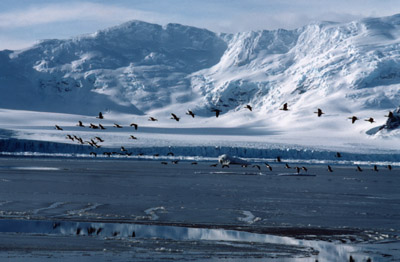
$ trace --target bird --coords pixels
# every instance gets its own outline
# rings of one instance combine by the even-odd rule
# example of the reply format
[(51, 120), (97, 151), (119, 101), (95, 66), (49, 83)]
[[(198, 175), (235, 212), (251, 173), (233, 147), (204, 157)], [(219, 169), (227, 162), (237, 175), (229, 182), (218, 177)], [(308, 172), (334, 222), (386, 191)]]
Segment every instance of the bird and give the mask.
[(193, 119), (195, 116), (195, 114), (190, 110), (188, 110), (186, 114), (187, 115), (193, 116), (192, 117)]
[(285, 168), (290, 169), (291, 168), (286, 162), (285, 167)]
[(137, 140), (137, 137), (136, 137), (132, 135), (131, 134), (129, 139), (133, 139)]
[(77, 126), (81, 127), (85, 127), (82, 122), (83, 121), (78, 121), (78, 122)]
[(354, 116), (350, 117), (347, 118), (352, 120), (352, 124), (354, 124), (356, 120), (359, 120), (358, 117)]
[(259, 170), (261, 170), (261, 167), (258, 165), (254, 165), (251, 167), (256, 168)]
[(333, 172), (333, 170), (329, 164), (328, 166), (328, 170), (329, 172)]
[(392, 166), (389, 164), (387, 167), (390, 172), (392, 170)]
[(272, 171), (272, 167), (267, 163), (265, 163), (266, 167), (271, 171)]
[(162, 163), (161, 161), (161, 164), (166, 165), (169, 163), (163, 161)]
[(121, 151), (126, 152), (128, 151), (123, 147), (125, 146), (121, 146)]
[(96, 139), (100, 142), (104, 142), (104, 140), (97, 136), (94, 138)]
[(177, 121), (178, 121), (181, 119), (178, 117), (173, 113), (171, 113), (171, 117), (172, 115), (171, 119), (173, 119)]
[(99, 124), (100, 129), (105, 130), (103, 129), (107, 129), (101, 124)]
[(379, 171), (377, 165), (374, 165), (373, 170), (377, 172)]
[(370, 117), (369, 119), (365, 119), (365, 121), (367, 121), (371, 123), (371, 124), (375, 122), (374, 119), (375, 118)]
[(357, 165), (357, 171), (362, 172), (363, 171), (360, 166)]
[(96, 234), (97, 235), (99, 235), (103, 229), (103, 227), (102, 229), (101, 227), (97, 229)]
[(93, 155), (95, 158), (97, 155), (97, 153), (95, 152), (90, 152), (90, 155)]
[(134, 123), (131, 123), (130, 125), (132, 128), (133, 126), (136, 131), (138, 128), (138, 124)]
[(251, 105), (248, 105), (248, 104), (243, 108), (246, 108), (250, 110), (251, 112), (252, 110), (252, 109)]
[(96, 118), (100, 119), (104, 119), (102, 112), (99, 112), (99, 114)]
[(281, 158), (278, 156), (277, 155), (276, 160), (277, 162), (281, 162)]
[(279, 110), (288, 111), (289, 109), (288, 110), (288, 105), (286, 102), (284, 105), (283, 103), (283, 107)]
[(170, 162), (174, 163), (172, 164), (178, 164), (179, 160), (174, 160)]
[(94, 129), (98, 129), (99, 127), (91, 123), (90, 124), (89, 128)]
[(55, 124), (55, 129), (58, 130), (63, 130), (60, 126), (56, 125)]
[(301, 169), (300, 167), (296, 166), (295, 168), (297, 173), (299, 174)]
[(337, 152), (335, 156), (335, 157), (340, 158), (341, 158), (341, 153)]
[(322, 114), (326, 114), (319, 108), (318, 107), (317, 112), (313, 112), (316, 113), (319, 118), (320, 116), (321, 118)]
[(71, 140), (74, 141), (74, 137), (70, 136), (72, 135), (67, 134), (66, 138)]
[(392, 111), (389, 111), (388, 115), (385, 115), (385, 117), (391, 118), (395, 117), (394, 116)]
[(212, 109), (211, 112), (215, 112), (216, 116), (217, 119), (222, 111), (219, 109)]
[(153, 117), (149, 117), (148, 121), (157, 121), (159, 120)]
[(112, 153), (110, 152), (103, 152), (103, 155), (105, 155), (109, 157), (110, 157)]
[(306, 172), (309, 170), (307, 168), (303, 166), (302, 169)]
[(114, 127), (119, 128), (123, 128), (121, 125), (114, 123)]

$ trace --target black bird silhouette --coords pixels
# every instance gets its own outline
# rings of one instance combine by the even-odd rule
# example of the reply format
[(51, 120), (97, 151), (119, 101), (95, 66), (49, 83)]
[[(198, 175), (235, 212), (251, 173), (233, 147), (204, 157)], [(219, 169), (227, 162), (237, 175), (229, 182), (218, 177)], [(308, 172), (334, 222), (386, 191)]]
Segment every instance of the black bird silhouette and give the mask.
[(82, 122), (83, 121), (78, 121), (78, 122), (77, 126), (81, 127), (85, 127)]
[(95, 158), (97, 155), (97, 153), (93, 152), (90, 152), (90, 155), (93, 155)]
[(296, 166), (295, 168), (297, 173), (299, 174), (301, 169), (301, 168)]
[(357, 171), (362, 172), (363, 171), (360, 166), (357, 165)]
[(104, 119), (102, 112), (99, 112), (98, 118), (97, 116), (96, 118), (100, 119)]
[(347, 118), (352, 120), (352, 124), (354, 124), (358, 119), (359, 121), (358, 117), (354, 116), (350, 117)]
[(103, 129), (107, 129), (101, 124), (99, 124), (100, 129), (105, 130)]
[(322, 114), (326, 114), (323, 112), (322, 111), (319, 107), (317, 110), (318, 111), (313, 113), (316, 113), (318, 117), (321, 117)]
[(385, 115), (385, 117), (391, 118), (395, 117), (394, 116), (392, 111), (389, 111), (388, 115)]
[(306, 172), (309, 170), (307, 168), (303, 166), (302, 169)]
[(265, 163), (266, 167), (271, 171), (272, 171), (272, 167), (267, 163)]
[(261, 167), (258, 165), (254, 165), (251, 167), (256, 168), (259, 170), (261, 170)]
[(94, 129), (98, 129), (99, 127), (91, 123), (90, 124), (89, 128)]
[(210, 111), (215, 112), (216, 116), (217, 119), (222, 111), (219, 109), (213, 109)]
[(193, 116), (192, 117), (193, 119), (195, 116), (195, 114), (190, 110), (188, 110), (186, 114), (187, 115)]
[(247, 105), (243, 108), (246, 108), (250, 110), (251, 112), (252, 110), (252, 109), (251, 105)]
[(113, 154), (110, 152), (103, 152), (103, 155), (107, 155), (109, 157)]
[(374, 165), (373, 170), (377, 172), (379, 171), (377, 165)]
[(335, 156), (339, 158), (341, 158), (341, 153), (337, 152)]
[(161, 164), (166, 165), (169, 163), (163, 161), (162, 163), (161, 161)]
[(148, 121), (157, 121), (159, 120), (153, 117), (149, 117)]
[(279, 110), (288, 111), (289, 109), (288, 110), (288, 105), (286, 102), (284, 105), (283, 103), (283, 107)]
[(333, 172), (333, 170), (329, 164), (328, 166), (328, 170), (329, 172)]
[(70, 136), (72, 135), (67, 134), (66, 138), (71, 140), (74, 141), (74, 137)]
[(138, 124), (134, 123), (132, 123), (130, 124), (131, 128), (133, 126), (135, 129), (136, 131), (138, 128)]
[(128, 151), (123, 147), (125, 146), (121, 146), (121, 151), (126, 152)]
[(63, 130), (60, 126), (56, 125), (55, 124), (55, 129), (58, 130)]
[(104, 140), (97, 136), (94, 138), (96, 139), (100, 142), (104, 142)]
[(171, 119), (173, 119), (177, 121), (178, 121), (181, 119), (178, 117), (173, 113), (171, 113), (171, 117), (172, 115)]
[(285, 167), (285, 168), (290, 169), (291, 168), (286, 162)]
[(281, 162), (281, 159), (278, 155), (276, 159), (277, 162)]
[(114, 123), (114, 127), (119, 128), (123, 128), (121, 125)]
[(370, 117), (369, 119), (365, 119), (365, 121), (367, 121), (371, 123), (371, 124), (375, 122), (374, 119), (375, 118)]
[(131, 134), (129, 139), (135, 139), (136, 140), (138, 138), (132, 135)]
[(392, 166), (390, 164), (386, 167), (391, 171), (392, 170)]

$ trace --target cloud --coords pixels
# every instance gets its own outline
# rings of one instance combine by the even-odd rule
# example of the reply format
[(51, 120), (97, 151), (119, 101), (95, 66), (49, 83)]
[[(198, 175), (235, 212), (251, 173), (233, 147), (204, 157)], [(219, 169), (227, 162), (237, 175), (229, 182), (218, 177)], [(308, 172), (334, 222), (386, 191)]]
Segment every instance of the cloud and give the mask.
[[(64, 22), (80, 20), (100, 21), (104, 22), (117, 23), (123, 22), (134, 19), (150, 21), (161, 15), (155, 13), (133, 9), (94, 3), (84, 2), (79, 3), (65, 4), (54, 4), (45, 6), (33, 7), (26, 9), (27, 10), (0, 13), (0, 28), (8, 28), (29, 27), (60, 22)], [(159, 18), (156, 20), (163, 20)]]

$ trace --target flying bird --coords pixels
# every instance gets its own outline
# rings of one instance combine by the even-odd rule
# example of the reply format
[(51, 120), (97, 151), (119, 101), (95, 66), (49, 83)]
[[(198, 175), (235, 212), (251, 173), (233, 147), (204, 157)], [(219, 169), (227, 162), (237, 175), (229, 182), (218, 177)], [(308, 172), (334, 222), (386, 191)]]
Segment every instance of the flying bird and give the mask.
[(272, 171), (272, 167), (267, 163), (265, 163), (266, 167), (271, 171)]
[(123, 152), (127, 152), (127, 150), (123, 147), (125, 146), (121, 146), (121, 151)]
[(337, 152), (335, 156), (336, 157), (341, 158), (341, 153)]
[(377, 172), (379, 171), (377, 165), (374, 165), (373, 170)]
[(72, 135), (67, 134), (66, 138), (71, 140), (74, 141), (74, 137), (70, 136)]
[(288, 110), (288, 105), (286, 102), (284, 105), (283, 103), (283, 107), (279, 110), (288, 111), (289, 109)]
[(394, 116), (392, 111), (389, 111), (388, 115), (385, 115), (385, 117), (391, 118), (395, 117)]
[(392, 166), (389, 164), (387, 167), (390, 172), (392, 170)]
[(107, 129), (101, 124), (99, 124), (100, 129), (105, 130), (103, 129)]
[(277, 162), (281, 162), (281, 158), (278, 156), (277, 155), (276, 160)]
[(138, 128), (138, 124), (134, 123), (132, 123), (130, 124), (131, 128), (133, 126), (135, 129), (136, 131)]
[(302, 169), (306, 172), (309, 170), (307, 168), (303, 166)]
[(290, 169), (291, 168), (286, 162), (285, 167), (285, 168)]
[(243, 108), (246, 108), (250, 110), (251, 112), (252, 110), (252, 109), (251, 105), (247, 105)]
[(186, 114), (187, 115), (193, 116), (192, 117), (193, 119), (195, 116), (195, 114), (190, 110), (188, 110)]
[(297, 173), (299, 174), (301, 169), (300, 167), (296, 166), (295, 168)]
[(97, 155), (97, 153), (93, 152), (90, 152), (90, 155), (93, 155), (95, 158)]
[(153, 117), (149, 117), (148, 121), (157, 121), (159, 120)]
[(60, 126), (56, 125), (55, 124), (55, 129), (58, 130), (63, 130)]
[(138, 138), (132, 135), (131, 134), (129, 139), (135, 139), (136, 140)]
[(171, 119), (173, 119), (177, 121), (178, 121), (181, 119), (178, 117), (173, 113), (171, 113), (171, 117), (172, 115)]
[(102, 112), (99, 112), (99, 114), (96, 118), (100, 119), (104, 119)]
[(371, 124), (375, 122), (374, 119), (375, 118), (370, 117), (369, 119), (365, 119), (365, 121), (367, 121), (371, 123)]
[(114, 127), (119, 128), (123, 128), (121, 125), (114, 123)]
[(211, 112), (215, 112), (216, 116), (217, 119), (222, 111), (219, 109), (212, 109)]
[(313, 112), (316, 113), (318, 117), (321, 117), (322, 114), (326, 114), (319, 108), (318, 107), (317, 112)]
[(91, 123), (90, 124), (89, 128), (94, 129), (98, 129), (99, 127)]
[(85, 127), (82, 122), (83, 121), (78, 121), (78, 122), (77, 126), (81, 127)]
[(258, 168), (258, 170), (261, 170), (261, 167), (258, 165), (254, 165), (251, 167), (256, 168)]
[(352, 124), (356, 123), (354, 122), (360, 119), (357, 118), (359, 117), (354, 116), (350, 117), (347, 118), (352, 120)]
[(357, 165), (357, 171), (362, 172), (363, 171), (360, 166)]
[(329, 164), (328, 166), (328, 170), (329, 172), (333, 172), (333, 170)]

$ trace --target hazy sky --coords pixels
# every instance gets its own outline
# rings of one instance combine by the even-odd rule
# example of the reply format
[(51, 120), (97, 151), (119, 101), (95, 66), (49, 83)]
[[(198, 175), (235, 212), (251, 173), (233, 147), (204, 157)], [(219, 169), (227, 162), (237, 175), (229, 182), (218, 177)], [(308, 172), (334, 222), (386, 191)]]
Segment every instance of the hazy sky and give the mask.
[(86, 0), (82, 1), (76, 0), (0, 0), (0, 49), (20, 49), (32, 45), (36, 40), (52, 38), (67, 38), (78, 35), (94, 32), (101, 29), (135, 19), (164, 25), (171, 22), (205, 28), (217, 32), (233, 32), (266, 29), (268, 30), (280, 28), (291, 29), (299, 27), (314, 21), (330, 20), (329, 21), (345, 22), (371, 16), (386, 16), (400, 13), (400, 0), (156, 0)]

